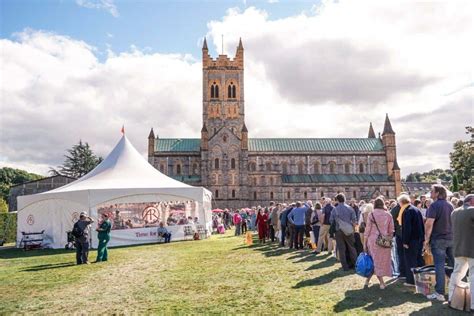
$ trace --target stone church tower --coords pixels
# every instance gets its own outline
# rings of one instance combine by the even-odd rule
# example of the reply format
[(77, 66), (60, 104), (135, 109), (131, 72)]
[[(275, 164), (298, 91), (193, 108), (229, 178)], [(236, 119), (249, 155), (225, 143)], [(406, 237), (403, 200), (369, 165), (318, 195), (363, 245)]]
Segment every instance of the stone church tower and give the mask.
[(230, 199), (234, 198), (247, 199), (246, 187), (248, 175), (248, 133), (245, 123), (244, 88), (244, 49), (240, 39), (234, 59), (230, 59), (227, 55), (220, 55), (215, 60), (209, 56), (206, 38), (204, 40), (202, 51), (203, 77), (203, 124), (201, 132), (201, 173), (202, 185), (210, 189), (216, 199)]

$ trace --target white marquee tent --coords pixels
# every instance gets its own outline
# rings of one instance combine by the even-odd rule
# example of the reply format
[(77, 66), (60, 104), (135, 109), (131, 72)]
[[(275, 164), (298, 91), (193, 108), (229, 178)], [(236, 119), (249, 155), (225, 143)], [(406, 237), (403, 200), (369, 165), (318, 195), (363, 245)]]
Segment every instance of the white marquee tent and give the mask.
[[(96, 220), (92, 228), (96, 227), (99, 206), (108, 205), (134, 205), (157, 204), (168, 205), (172, 203), (186, 203), (192, 210), (192, 217), (198, 217), (200, 223), (210, 232), (211, 228), (211, 192), (204, 188), (191, 186), (175, 180), (161, 173), (148, 163), (134, 147), (124, 135), (109, 155), (98, 166), (85, 176), (67, 185), (44, 193), (18, 197), (18, 213), (17, 246), (21, 247), (22, 232), (30, 233), (44, 231), (44, 246), (54, 248), (63, 248), (67, 242), (67, 231), (70, 231), (80, 212), (87, 211), (90, 216)], [(157, 227), (144, 226), (125, 229), (112, 230), (111, 235), (110, 246), (137, 244), (157, 241), (156, 233)], [(172, 233), (172, 240), (179, 240), (184, 238), (184, 225), (176, 225), (167, 227)], [(91, 235), (92, 248), (97, 246), (97, 234), (92, 230)]]

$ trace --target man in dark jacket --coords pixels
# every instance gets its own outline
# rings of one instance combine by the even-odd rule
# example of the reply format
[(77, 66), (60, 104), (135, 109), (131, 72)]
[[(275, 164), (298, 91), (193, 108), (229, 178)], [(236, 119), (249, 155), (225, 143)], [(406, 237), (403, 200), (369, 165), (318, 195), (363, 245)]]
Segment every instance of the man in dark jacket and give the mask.
[(280, 213), (280, 217), (279, 218), (280, 222), (281, 234), (280, 246), (284, 247), (285, 245), (285, 241), (287, 230), (288, 220), (287, 218), (289, 213), (291, 212), (292, 208), (291, 206), (287, 207), (286, 207), (284, 211)]
[(423, 218), (420, 211), (412, 205), (410, 203), (410, 196), (403, 194), (397, 199), (403, 212), (402, 214), (402, 242), (404, 250), (405, 265), (406, 279), (405, 286), (414, 286), (415, 284), (412, 268), (416, 268), (418, 265), (418, 256), (423, 246), (424, 238), (424, 227)]
[(95, 221), (90, 217), (88, 216), (86, 212), (81, 212), (79, 220), (75, 223), (73, 229), (73, 233), (75, 238), (76, 254), (76, 260), (77, 264), (89, 264), (88, 256), (89, 252), (89, 247), (90, 225)]

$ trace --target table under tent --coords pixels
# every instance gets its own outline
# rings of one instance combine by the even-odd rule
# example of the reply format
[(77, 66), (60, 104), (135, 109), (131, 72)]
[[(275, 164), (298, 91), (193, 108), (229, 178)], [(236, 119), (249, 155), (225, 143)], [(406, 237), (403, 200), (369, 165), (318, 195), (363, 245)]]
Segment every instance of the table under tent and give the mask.
[(212, 230), (211, 200), (213, 195), (205, 188), (191, 186), (168, 177), (157, 170), (145, 160), (124, 135), (108, 156), (98, 166), (85, 176), (65, 186), (43, 193), (18, 197), (18, 213), (17, 246), (22, 248), (21, 241), (25, 234), (43, 231), (42, 241), (43, 247), (62, 248), (67, 244), (67, 232), (71, 231), (81, 212), (85, 211), (96, 221), (92, 226), (91, 239), (92, 247), (97, 247), (97, 233), (94, 231), (102, 213), (107, 213), (112, 223), (110, 246), (117, 246), (157, 242), (157, 227), (161, 221), (172, 234), (172, 241), (182, 240), (189, 236), (189, 231), (198, 231), (206, 238)]

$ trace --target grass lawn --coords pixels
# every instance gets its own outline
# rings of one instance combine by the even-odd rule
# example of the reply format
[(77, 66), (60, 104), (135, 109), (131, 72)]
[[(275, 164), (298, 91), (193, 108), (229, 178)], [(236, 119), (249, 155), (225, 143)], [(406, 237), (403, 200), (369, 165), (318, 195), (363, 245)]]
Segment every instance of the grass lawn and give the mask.
[[(214, 236), (207, 240), (117, 248), (110, 249), (108, 263), (75, 266), (75, 252), (60, 250), (37, 250), (25, 252), (17, 249), (0, 250), (0, 314), (21, 313), (59, 314), (70, 313), (174, 313), (291, 314), (330, 314), (338, 312), (350, 315), (372, 313), (377, 314), (450, 315), (457, 314), (441, 303), (431, 302), (398, 284), (393, 284), (383, 291), (379, 291), (377, 282), (364, 292), (362, 278), (342, 271), (338, 263), (324, 255), (317, 258), (307, 251), (297, 251), (283, 250), (271, 244), (247, 246), (243, 244), (243, 237), (228, 235)], [(90, 256), (94, 257), (97, 252), (91, 251)]]

